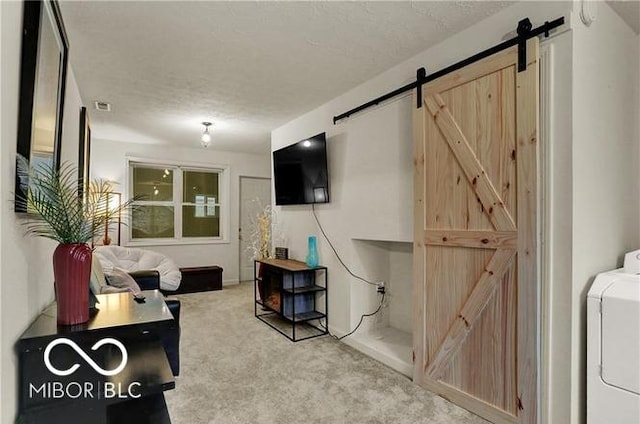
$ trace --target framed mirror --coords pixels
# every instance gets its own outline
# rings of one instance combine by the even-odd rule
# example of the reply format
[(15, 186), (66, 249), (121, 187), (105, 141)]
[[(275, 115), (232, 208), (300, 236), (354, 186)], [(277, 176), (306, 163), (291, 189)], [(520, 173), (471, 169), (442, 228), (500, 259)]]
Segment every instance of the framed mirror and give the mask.
[[(68, 53), (68, 41), (58, 4), (55, 0), (23, 1), (24, 8), (19, 100), (17, 154), (26, 157), (32, 167), (41, 164), (48, 164), (56, 167), (60, 166), (60, 150)], [(16, 171), (15, 195), (17, 200), (24, 195), (23, 188), (28, 182), (25, 176), (19, 177)], [(15, 212), (27, 212), (24, 202), (15, 201)]]
[(80, 112), (80, 130), (78, 164), (78, 197), (84, 199), (85, 194), (88, 193), (90, 182), (90, 158), (91, 136), (91, 130), (89, 118), (86, 107), (81, 107)]

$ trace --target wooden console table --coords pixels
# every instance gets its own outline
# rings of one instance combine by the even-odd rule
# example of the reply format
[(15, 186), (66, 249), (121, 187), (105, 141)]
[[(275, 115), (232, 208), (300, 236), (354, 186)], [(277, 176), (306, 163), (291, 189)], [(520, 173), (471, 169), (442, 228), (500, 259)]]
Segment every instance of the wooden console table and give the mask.
[[(87, 323), (74, 326), (58, 326), (56, 322), (56, 306), (55, 302), (42, 312), (20, 338), (16, 344), (18, 359), (19, 395), (18, 423), (119, 423), (149, 423), (168, 424), (170, 419), (162, 392), (175, 388), (175, 381), (158, 334), (176, 325), (160, 291), (144, 291), (146, 303), (136, 303), (130, 293), (98, 295), (97, 310)], [(76, 370), (69, 375), (55, 375), (45, 363), (45, 353), (50, 343), (60, 339), (67, 339), (73, 343), (103, 370), (113, 370), (123, 362), (123, 356), (117, 345), (107, 344), (92, 351), (92, 346), (104, 338), (112, 338), (124, 344), (128, 358), (125, 366), (117, 375), (109, 376), (96, 369), (71, 345), (62, 343), (50, 348), (48, 357), (56, 372), (68, 372), (77, 364)]]
[(255, 287), (254, 312), (256, 317), (294, 342), (328, 334), (328, 270), (325, 266), (308, 267), (304, 262), (288, 259), (264, 259), (254, 261), (254, 283)]

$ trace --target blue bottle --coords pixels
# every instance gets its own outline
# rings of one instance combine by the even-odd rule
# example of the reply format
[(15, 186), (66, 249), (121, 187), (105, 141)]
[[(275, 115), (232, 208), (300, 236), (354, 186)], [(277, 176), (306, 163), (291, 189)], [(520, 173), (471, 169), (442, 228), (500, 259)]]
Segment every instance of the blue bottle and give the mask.
[(306, 258), (306, 262), (307, 266), (312, 267), (310, 268), (317, 267), (319, 263), (318, 256), (317, 245), (317, 241), (315, 236), (308, 236), (308, 253)]

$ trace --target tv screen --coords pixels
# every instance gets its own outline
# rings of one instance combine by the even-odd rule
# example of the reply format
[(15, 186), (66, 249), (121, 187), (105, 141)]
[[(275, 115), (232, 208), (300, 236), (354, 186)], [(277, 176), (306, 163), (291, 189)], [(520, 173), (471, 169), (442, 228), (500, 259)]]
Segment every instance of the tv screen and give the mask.
[(276, 205), (297, 205), (302, 204), (329, 203), (329, 190), (327, 166), (326, 141), (326, 135), (323, 133), (273, 152)]

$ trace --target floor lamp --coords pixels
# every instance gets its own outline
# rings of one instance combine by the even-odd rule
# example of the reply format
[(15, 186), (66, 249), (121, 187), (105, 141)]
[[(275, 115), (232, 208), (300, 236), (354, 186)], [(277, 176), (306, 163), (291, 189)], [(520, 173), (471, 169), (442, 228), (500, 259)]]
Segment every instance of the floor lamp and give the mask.
[[(121, 203), (121, 193), (116, 192), (112, 192), (107, 194), (107, 202), (109, 210), (117, 210), (116, 223), (116, 244), (120, 246), (121, 240), (121, 211), (120, 207)], [(102, 245), (109, 245), (112, 243), (112, 239), (109, 236), (109, 232), (110, 228), (111, 220), (105, 217), (105, 222), (104, 237), (102, 241)]]

